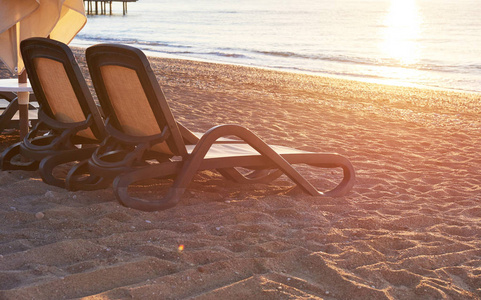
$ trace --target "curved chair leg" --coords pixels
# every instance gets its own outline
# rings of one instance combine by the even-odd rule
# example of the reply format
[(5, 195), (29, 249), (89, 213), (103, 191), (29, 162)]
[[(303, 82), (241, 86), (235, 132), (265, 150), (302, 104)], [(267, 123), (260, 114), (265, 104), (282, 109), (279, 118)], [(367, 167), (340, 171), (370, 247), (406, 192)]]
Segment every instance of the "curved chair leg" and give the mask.
[(86, 148), (71, 150), (61, 151), (60, 153), (48, 156), (41, 160), (39, 167), (39, 171), (43, 181), (48, 184), (60, 187), (65, 188), (65, 179), (61, 179), (54, 176), (53, 173), (54, 168), (62, 164), (75, 161), (81, 161), (86, 159), (90, 157), (95, 150), (95, 146), (90, 148)]
[(304, 155), (300, 157), (301, 162), (294, 161), (290, 159), (287, 160), (291, 163), (303, 163), (317, 167), (328, 168), (335, 168), (339, 167), (343, 169), (343, 178), (339, 184), (331, 190), (323, 192), (321, 193), (325, 196), (332, 197), (337, 197), (346, 195), (351, 189), (355, 183), (355, 169), (350, 160), (343, 156), (338, 154), (328, 153), (312, 153)]
[(145, 211), (151, 211), (162, 210), (173, 207), (179, 202), (181, 197), (185, 190), (181, 188), (170, 188), (165, 196), (160, 199), (153, 201), (132, 197), (129, 195), (128, 190), (129, 185), (144, 179), (151, 178), (168, 178), (178, 174), (182, 166), (182, 162), (170, 162), (168, 163), (162, 163), (150, 166), (117, 176), (113, 182), (113, 186), (114, 194), (122, 205), (133, 208)]
[(104, 189), (108, 187), (112, 182), (114, 178), (109, 178), (93, 175), (89, 173), (88, 160), (86, 159), (81, 161), (72, 167), (68, 173), (65, 182), (65, 186), (68, 190), (72, 191), (81, 190), (93, 190)]
[(39, 163), (38, 161), (27, 159), (20, 155), (20, 147), (21, 141), (8, 147), (2, 154), (0, 160), (2, 170), (20, 170), (33, 171), (38, 169)]
[(229, 180), (239, 183), (251, 184), (254, 183), (264, 183), (266, 184), (271, 182), (280, 177), (283, 173), (282, 171), (275, 169), (269, 169), (255, 170), (249, 173), (244, 175), (234, 168), (225, 168), (223, 169), (216, 169), (219, 173)]

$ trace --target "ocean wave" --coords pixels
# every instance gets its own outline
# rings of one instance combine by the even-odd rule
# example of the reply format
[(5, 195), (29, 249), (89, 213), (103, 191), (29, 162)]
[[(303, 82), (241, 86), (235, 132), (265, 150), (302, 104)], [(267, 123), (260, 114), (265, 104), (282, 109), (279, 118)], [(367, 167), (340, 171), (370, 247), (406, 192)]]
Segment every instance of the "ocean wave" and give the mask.
[(253, 53), (272, 57), (276, 57), (290, 59), (302, 59), (314, 61), (326, 61), (334, 63), (338, 63), (360, 65), (382, 67), (407, 69), (423, 71), (430, 71), (448, 73), (462, 73), (471, 74), (475, 71), (481, 70), (481, 64), (458, 64), (454, 65), (450, 64), (443, 64), (443, 62), (430, 60), (428, 61), (420, 61), (412, 63), (405, 63), (399, 60), (391, 58), (376, 58), (352, 56), (340, 55), (334, 55), (318, 54), (312, 55), (292, 52), (272, 51), (256, 51), (250, 51)]
[(224, 57), (239, 58), (247, 58), (247, 56), (242, 54), (234, 53), (228, 53), (216, 51), (211, 51), (213, 52), (207, 52), (202, 54), (204, 54), (211, 55)]
[[(204, 58), (209, 57), (214, 58), (230, 58), (234, 60), (239, 60), (239, 64), (248, 61), (262, 61), (270, 57), (269, 62), (278, 65), (285, 66), (290, 69), (308, 71), (319, 71), (308, 67), (313, 63), (325, 61), (325, 62), (352, 65), (405, 69), (432, 72), (466, 74), (481, 73), (481, 64), (476, 63), (462, 64), (443, 64), (443, 62), (432, 60), (427, 60), (410, 63), (404, 63), (396, 59), (385, 57), (378, 58), (327, 54), (308, 54), (299, 52), (287, 51), (267, 51), (238, 48), (226, 48), (206, 49), (201, 47), (161, 41), (148, 41), (136, 39), (117, 37), (100, 37), (92, 35), (79, 34), (77, 38), (85, 41), (96, 43), (104, 42), (109, 43), (119, 43), (133, 45), (146, 50), (161, 53), (180, 55), (185, 55), (191, 57), (198, 56)], [(296, 68), (296, 61), (304, 67)], [(333, 74), (338, 73), (334, 70)], [(285, 64), (281, 62), (285, 60)]]
[(88, 42), (101, 43), (116, 43), (132, 45), (159, 47), (184, 48), (192, 48), (192, 46), (159, 41), (148, 41), (136, 39), (129, 38), (113, 37), (98, 36), (92, 35), (78, 34), (76, 39), (80, 40), (84, 40)]

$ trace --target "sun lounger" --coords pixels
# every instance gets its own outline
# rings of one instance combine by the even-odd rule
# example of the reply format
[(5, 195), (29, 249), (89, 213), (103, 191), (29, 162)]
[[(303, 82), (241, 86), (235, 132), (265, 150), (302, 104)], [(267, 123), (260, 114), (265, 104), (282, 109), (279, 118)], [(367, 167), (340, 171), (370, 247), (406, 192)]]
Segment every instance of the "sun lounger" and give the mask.
[(39, 38), (31, 38), (21, 42), (21, 51), (34, 93), (39, 104), (38, 122), (22, 141), (11, 146), (2, 153), (1, 162), (3, 170), (13, 169), (34, 170), (39, 169), (43, 180), (49, 184), (64, 187), (64, 179), (53, 176), (53, 169), (60, 164), (89, 158), (99, 143), (105, 136), (104, 124), (96, 104), (93, 99), (79, 67), (69, 47), (60, 42), (49, 39)]
[[(269, 146), (248, 129), (237, 125), (220, 125), (209, 130), (198, 139), (195, 135), (187, 142), (173, 116), (168, 104), (145, 55), (138, 49), (122, 45), (101, 44), (87, 49), (86, 56), (92, 80), (106, 119), (106, 129), (108, 136), (102, 143), (89, 160), (89, 168), (91, 173), (97, 176), (114, 177), (113, 187), (115, 195), (122, 204), (137, 209), (149, 211), (166, 209), (177, 204), (195, 173), (200, 170), (215, 169), (228, 179), (240, 182), (270, 182), (282, 174), (286, 175), (305, 192), (311, 195), (338, 196), (345, 195), (353, 186), (355, 178), (354, 168), (348, 159), (338, 154), (309, 152), (281, 146)], [(325, 168), (343, 168), (343, 179), (334, 189), (321, 193), (293, 168), (292, 164), (305, 164)], [(143, 180), (153, 178), (174, 178), (174, 182), (165, 195), (155, 200), (146, 200), (129, 196), (129, 186)], [(225, 136), (236, 136), (243, 143), (219, 142)], [(245, 176), (235, 168), (245, 168), (253, 171)]]

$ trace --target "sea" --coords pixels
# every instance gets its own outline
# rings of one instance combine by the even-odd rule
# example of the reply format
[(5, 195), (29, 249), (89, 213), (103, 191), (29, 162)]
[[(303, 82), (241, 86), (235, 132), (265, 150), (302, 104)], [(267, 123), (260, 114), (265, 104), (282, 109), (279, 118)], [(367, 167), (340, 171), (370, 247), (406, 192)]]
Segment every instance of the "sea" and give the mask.
[(399, 85), (428, 87), (481, 93), (481, 0), (235, 0), (139, 0), (128, 4), (128, 12), (123, 16), (121, 2), (113, 2), (113, 15), (89, 15), (87, 24), (72, 41), (72, 46), (85, 47), (99, 43), (118, 43), (136, 46), (152, 56), (181, 58), (242, 65), (304, 73)]

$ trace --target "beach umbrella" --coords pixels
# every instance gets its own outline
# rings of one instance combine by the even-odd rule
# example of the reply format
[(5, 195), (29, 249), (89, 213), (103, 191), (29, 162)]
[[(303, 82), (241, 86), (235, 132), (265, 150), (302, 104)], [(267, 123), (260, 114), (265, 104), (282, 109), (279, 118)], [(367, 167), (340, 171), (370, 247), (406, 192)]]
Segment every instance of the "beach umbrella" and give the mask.
[[(62, 42), (68, 44), (83, 27), (87, 20), (84, 7), (83, 0), (0, 0), (0, 59), (14, 75), (18, 75), (18, 85), (27, 83), (26, 72), (23, 72), (24, 68), (24, 64), (22, 60), (19, 47), (22, 40), (32, 37), (48, 37)], [(29, 92), (17, 92), (18, 100), (18, 108), (20, 116), (20, 138), (26, 135), (28, 128), (28, 112)]]
[(16, 75), (20, 74), (24, 68), (23, 62), (21, 59), (19, 48), (20, 41), (30, 37), (48, 37), (68, 44), (83, 27), (87, 20), (84, 7), (83, 0), (0, 0), (0, 58), (11, 72)]

